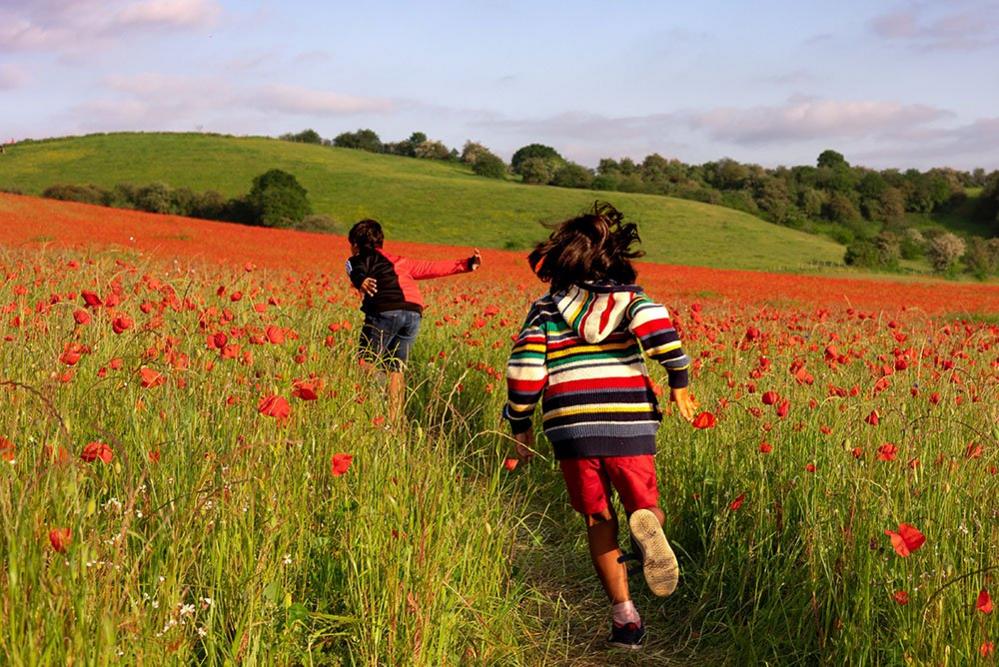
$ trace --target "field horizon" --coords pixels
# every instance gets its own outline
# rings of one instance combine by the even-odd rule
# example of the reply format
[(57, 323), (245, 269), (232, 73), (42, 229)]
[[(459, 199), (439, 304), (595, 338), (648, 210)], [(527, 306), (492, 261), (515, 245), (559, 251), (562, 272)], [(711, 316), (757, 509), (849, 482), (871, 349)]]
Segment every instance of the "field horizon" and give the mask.
[(648, 261), (686, 265), (784, 271), (826, 270), (842, 265), (845, 247), (826, 238), (776, 225), (733, 209), (664, 196), (535, 186), (477, 176), (465, 165), (283, 141), (264, 137), (234, 137), (189, 133), (116, 133), (49, 139), (15, 145), (3, 156), (0, 186), (38, 195), (47, 187), (60, 183), (91, 184), (109, 188), (121, 183), (144, 184), (158, 182), (199, 191), (213, 189), (228, 197), (246, 194), (255, 176), (276, 167), (295, 175), (308, 191), (315, 212), (333, 217), (341, 234), (356, 220), (371, 216), (381, 221), (391, 239), (444, 244), (470, 243), (484, 247), (525, 249), (547, 234), (542, 224), (575, 215), (599, 199), (612, 202), (639, 224)]

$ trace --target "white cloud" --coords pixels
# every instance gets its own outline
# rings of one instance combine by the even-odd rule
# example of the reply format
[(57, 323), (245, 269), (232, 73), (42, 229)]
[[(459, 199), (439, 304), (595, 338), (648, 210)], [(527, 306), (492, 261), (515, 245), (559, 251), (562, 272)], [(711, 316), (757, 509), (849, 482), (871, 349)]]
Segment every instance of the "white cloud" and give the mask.
[(221, 13), (221, 7), (214, 0), (146, 0), (127, 5), (115, 16), (114, 23), (125, 26), (167, 27), (172, 28), (199, 27), (212, 24)]
[(109, 2), (99, 2), (95, 0), (43, 0), (36, 2), (21, 0), (5, 0), (0, 6), (0, 48), (12, 51), (44, 51), (61, 54), (86, 52), (96, 47), (118, 42), (138, 30), (182, 30), (202, 28), (213, 23), (222, 13), (221, 5), (215, 0), (120, 0)]
[(282, 84), (274, 84), (265, 86), (249, 93), (247, 98), (250, 104), (266, 111), (274, 111), (295, 114), (320, 116), (353, 114), (365, 112), (382, 112), (391, 110), (392, 105), (388, 100), (373, 98), (351, 96), (329, 91), (317, 90)]
[(720, 108), (689, 115), (689, 123), (693, 128), (706, 131), (712, 138), (737, 144), (752, 144), (820, 139), (856, 138), (873, 136), (919, 126), (947, 117), (950, 113), (944, 110), (924, 105), (903, 105), (895, 102), (792, 99), (780, 106), (763, 106), (745, 109), (733, 108)]
[(979, 2), (971, 0), (959, 0), (949, 3), (926, 3), (910, 2), (893, 10), (874, 17), (869, 24), (871, 31), (886, 41), (900, 43), (919, 50), (936, 50), (969, 51), (983, 49), (999, 45), (999, 6), (994, 2)]
[(87, 130), (188, 128), (200, 125), (224, 126), (223, 120), (235, 113), (269, 118), (279, 114), (307, 116), (319, 119), (390, 111), (394, 106), (389, 100), (348, 95), (332, 91), (285, 85), (243, 86), (219, 76), (192, 77), (154, 73), (104, 78), (105, 94), (76, 106), (70, 113)]

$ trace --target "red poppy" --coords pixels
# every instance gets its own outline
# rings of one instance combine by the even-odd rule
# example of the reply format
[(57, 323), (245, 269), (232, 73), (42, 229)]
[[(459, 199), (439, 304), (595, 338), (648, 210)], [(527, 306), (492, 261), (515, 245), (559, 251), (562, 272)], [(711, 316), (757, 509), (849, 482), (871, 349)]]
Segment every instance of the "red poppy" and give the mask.
[(92, 462), (99, 459), (105, 464), (109, 464), (113, 458), (113, 453), (110, 447), (104, 443), (95, 441), (87, 444), (81, 453), (81, 459), (85, 462)]
[(994, 642), (990, 641), (986, 641), (981, 644), (979, 651), (982, 657), (988, 657), (993, 654), (995, 649)]
[(805, 465), (805, 470), (810, 473), (815, 473), (817, 469), (816, 465), (813, 463), (809, 463)]
[(134, 326), (134, 321), (127, 316), (121, 315), (114, 319), (112, 323), (112, 328), (115, 334), (120, 334)]
[(56, 528), (49, 531), (49, 542), (54, 551), (64, 554), (71, 542), (72, 535), (71, 528)]
[(893, 593), (893, 598), (898, 605), (904, 606), (908, 604), (909, 600), (909, 595), (906, 591), (900, 590)]
[(778, 417), (782, 419), (787, 417), (790, 407), (790, 401), (785, 399), (777, 406), (776, 411)]
[(284, 342), (285, 338), (285, 333), (281, 328), (274, 325), (269, 325), (266, 329), (266, 335), (269, 342), (273, 344), (280, 344)]
[(292, 391), (292, 396), (305, 401), (312, 401), (317, 400), (318, 396), (315, 386), (313, 383), (302, 381), (294, 382), (294, 387)]
[(764, 454), (769, 454), (772, 450), (772, 446), (768, 442), (764, 441), (759, 445), (759, 451)]
[(902, 557), (907, 557), (922, 547), (926, 540), (925, 536), (915, 527), (901, 522), (898, 527), (898, 532), (887, 530), (884, 531), (886, 535), (890, 537), (892, 545), (897, 554)]
[(81, 295), (87, 307), (94, 308), (98, 307), (102, 305), (102, 301), (96, 293), (88, 291), (82, 291)]
[(878, 449), (878, 453), (877, 458), (878, 460), (887, 462), (895, 460), (898, 451), (898, 447), (891, 443), (884, 443)]
[(743, 504), (745, 500), (745, 492), (730, 502), (729, 506), (730, 510), (735, 511), (739, 509)]
[(515, 458), (506, 458), (503, 465), (507, 471), (513, 471), (519, 465), (519, 460)]
[(160, 462), (161, 454), (159, 450), (150, 450), (147, 454), (148, 461), (153, 464)]
[(706, 411), (698, 414), (693, 420), (692, 424), (695, 428), (702, 429), (709, 429), (715, 427), (716, 423), (716, 418), (713, 413)]
[(762, 394), (761, 398), (762, 402), (766, 405), (772, 405), (776, 404), (779, 400), (779, 394), (774, 391), (767, 391)]
[(93, 317), (86, 310), (80, 309), (76, 309), (73, 314), (75, 322), (79, 325), (84, 325), (89, 324)]
[(865, 419), (866, 423), (873, 426), (878, 426), (880, 419), (877, 410), (873, 410)]
[(5, 438), (0, 437), (0, 460), (10, 462), (15, 460), (16, 447), (13, 443)]
[(976, 608), (980, 613), (989, 614), (993, 611), (993, 602), (987, 589), (982, 589), (979, 594), (976, 601)]
[(337, 477), (341, 476), (347, 472), (352, 463), (352, 455), (345, 453), (337, 453), (332, 455), (330, 462), (330, 468), (332, 476)]
[(289, 404), (284, 397), (276, 395), (272, 395), (262, 398), (258, 405), (258, 411), (260, 414), (282, 420), (290, 416), (291, 409)]
[(141, 386), (144, 388), (150, 388), (159, 386), (165, 383), (166, 379), (162, 374), (152, 369), (146, 367), (140, 368)]

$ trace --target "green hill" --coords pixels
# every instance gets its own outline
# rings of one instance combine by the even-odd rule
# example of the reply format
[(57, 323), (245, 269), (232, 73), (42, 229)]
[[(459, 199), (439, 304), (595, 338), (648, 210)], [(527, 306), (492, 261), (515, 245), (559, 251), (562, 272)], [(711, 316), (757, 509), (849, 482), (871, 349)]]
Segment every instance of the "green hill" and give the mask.
[(463, 165), (406, 158), (253, 137), (241, 138), (199, 134), (121, 133), (30, 142), (12, 146), (0, 159), (0, 187), (35, 194), (56, 183), (87, 184), (111, 187), (119, 183), (145, 184), (158, 181), (199, 191), (213, 189), (231, 197), (248, 192), (253, 177), (273, 167), (292, 172), (307, 189), (315, 211), (331, 216), (345, 227), (359, 218), (372, 217), (381, 220), (392, 239), (499, 248), (525, 248), (546, 234), (539, 221), (554, 221), (576, 213), (599, 198), (611, 201), (639, 224), (648, 260), (689, 265), (768, 270), (800, 270), (842, 262), (844, 247), (827, 239), (774, 225), (738, 211), (691, 201), (658, 196), (532, 186), (478, 177)]

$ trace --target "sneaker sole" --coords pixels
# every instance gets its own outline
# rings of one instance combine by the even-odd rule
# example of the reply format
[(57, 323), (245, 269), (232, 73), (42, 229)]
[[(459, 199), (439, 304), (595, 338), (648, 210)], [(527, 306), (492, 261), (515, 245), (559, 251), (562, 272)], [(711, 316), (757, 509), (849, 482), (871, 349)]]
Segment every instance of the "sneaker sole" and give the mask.
[(632, 514), (629, 520), (630, 531), (642, 554), (644, 575), (649, 588), (655, 595), (662, 597), (671, 595), (677, 587), (679, 575), (679, 568), (677, 559), (665, 536), (657, 518), (652, 512), (646, 509), (639, 509)]

